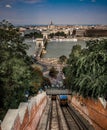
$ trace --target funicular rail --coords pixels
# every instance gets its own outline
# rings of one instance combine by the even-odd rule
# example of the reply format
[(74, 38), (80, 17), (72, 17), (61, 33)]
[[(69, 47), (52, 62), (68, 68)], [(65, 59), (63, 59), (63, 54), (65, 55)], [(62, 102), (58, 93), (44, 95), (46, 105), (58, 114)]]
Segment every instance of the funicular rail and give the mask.
[(81, 115), (74, 107), (68, 104), (69, 105), (60, 105), (58, 98), (52, 98), (52, 95), (49, 99), (49, 103), (48, 103), (46, 108), (48, 108), (46, 112), (44, 112), (45, 114), (45, 118), (44, 116), (45, 121), (43, 121), (42, 126), (40, 126), (38, 130), (94, 130), (93, 126), (83, 117)]
[(66, 107), (62, 107), (62, 111), (64, 115), (67, 125), (69, 130), (94, 130), (92, 126), (90, 125), (85, 124), (85, 122), (83, 122), (80, 118), (71, 107), (67, 106)]
[(50, 113), (51, 111), (50, 121), (49, 130), (61, 130), (60, 127), (59, 120), (58, 111), (57, 104), (56, 100), (52, 100), (51, 106), (51, 110)]

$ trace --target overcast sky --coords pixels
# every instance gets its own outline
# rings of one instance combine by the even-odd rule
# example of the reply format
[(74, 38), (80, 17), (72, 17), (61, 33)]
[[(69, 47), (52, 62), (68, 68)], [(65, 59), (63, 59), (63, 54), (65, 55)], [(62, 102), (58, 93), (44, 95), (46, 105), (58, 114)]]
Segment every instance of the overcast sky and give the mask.
[(5, 19), (12, 23), (17, 25), (18, 24), (49, 24), (51, 20), (52, 20), (54, 24), (107, 24), (107, 0), (0, 0), (0, 20), (1, 22), (4, 18)]

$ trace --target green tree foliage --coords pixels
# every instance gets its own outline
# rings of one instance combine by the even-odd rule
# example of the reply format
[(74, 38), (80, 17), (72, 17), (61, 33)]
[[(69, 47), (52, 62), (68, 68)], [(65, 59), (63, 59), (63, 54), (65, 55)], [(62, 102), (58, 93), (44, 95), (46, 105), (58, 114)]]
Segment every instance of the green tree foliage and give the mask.
[(43, 38), (43, 35), (40, 33), (36, 32), (32, 32), (28, 34), (25, 34), (25, 38)]
[(68, 67), (64, 68), (64, 74), (65, 72), (67, 82), (69, 82), (69, 86), (72, 91), (77, 93), (85, 97), (90, 97), (97, 98), (101, 96), (101, 97), (106, 98), (107, 96), (107, 40), (95, 40), (93, 41), (88, 41), (85, 49), (82, 49), (77, 45), (73, 47), (72, 51), (68, 60)]
[(42, 87), (43, 85), (42, 89), (45, 90), (47, 88), (51, 86), (51, 82), (50, 82), (49, 78), (45, 77), (43, 77), (43, 82)]
[[(26, 49), (29, 48), (24, 44), (22, 42), (22, 38), (21, 40), (20, 35), (18, 31), (14, 28), (13, 29), (13, 25), (9, 24), (7, 21), (3, 20), (1, 25), (0, 28), (0, 61), (1, 65), (0, 66), (0, 79), (2, 92), (1, 90), (0, 93), (2, 103), (0, 107), (4, 107), (6, 109), (10, 107), (15, 107), (16, 105), (20, 100), (17, 99), (13, 101), (14, 98), (18, 96), (17, 95), (14, 90), (19, 90), (20, 86), (26, 86), (22, 83), (25, 83), (27, 78), (29, 77), (29, 73), (30, 73), (28, 68), (29, 68), (26, 62), (25, 62), (27, 57), (26, 53)], [(21, 98), (20, 95), (19, 97)], [(10, 102), (11, 101), (13, 102)]]
[(64, 55), (63, 55), (59, 57), (59, 62), (62, 63), (66, 63), (67, 59), (68, 58)]
[[(31, 73), (32, 76), (31, 85), (33, 85), (33, 91), (30, 93), (34, 94), (37, 93), (39, 89), (43, 83), (43, 75), (40, 69), (36, 67), (35, 66), (32, 70), (32, 75)], [(30, 89), (30, 91), (31, 91), (31, 90)]]
[(56, 33), (52, 33), (49, 35), (52, 39), (54, 36), (61, 36), (66, 37), (66, 34), (63, 32), (57, 32)]
[(48, 37), (52, 38), (56, 35), (53, 33), (52, 33), (48, 35), (50, 36)]
[(25, 101), (25, 92), (27, 91), (31, 92), (30, 95), (36, 93), (38, 88), (36, 87), (40, 87), (43, 81), (43, 76), (41, 72), (36, 68), (32, 68), (31, 65), (31, 58), (27, 55), (26, 51), (28, 48), (27, 44), (24, 44), (19, 32), (18, 31), (13, 25), (3, 20), (0, 25), (0, 108), (3, 108), (1, 109), (6, 110), (10, 108), (16, 108), (19, 104), (21, 101)]
[(49, 76), (53, 78), (57, 78), (56, 77), (58, 73), (54, 67), (52, 67), (49, 72)]

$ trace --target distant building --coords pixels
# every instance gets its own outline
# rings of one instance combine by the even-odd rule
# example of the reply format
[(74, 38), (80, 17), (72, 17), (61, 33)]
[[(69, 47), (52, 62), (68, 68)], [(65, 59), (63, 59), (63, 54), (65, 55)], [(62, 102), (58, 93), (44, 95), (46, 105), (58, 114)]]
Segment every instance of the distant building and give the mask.
[(76, 36), (79, 37), (83, 37), (85, 33), (85, 30), (83, 29), (76, 29)]
[(52, 30), (55, 29), (55, 26), (52, 21), (51, 22), (48, 26), (48, 30), (49, 28), (51, 30), (52, 28)]
[(90, 37), (98, 37), (101, 36), (99, 37), (103, 36), (101, 37), (107, 36), (107, 30), (101, 29), (89, 29), (85, 31), (85, 36)]

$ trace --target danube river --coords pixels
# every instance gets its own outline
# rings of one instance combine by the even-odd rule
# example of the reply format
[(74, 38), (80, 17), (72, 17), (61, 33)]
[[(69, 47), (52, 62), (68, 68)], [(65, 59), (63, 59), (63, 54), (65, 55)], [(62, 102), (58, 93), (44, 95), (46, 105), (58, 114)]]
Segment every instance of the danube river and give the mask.
[(34, 43), (32, 39), (25, 39), (24, 43), (25, 43), (29, 46), (29, 50), (27, 50), (27, 53), (29, 56), (34, 55), (36, 47), (35, 48), (36, 44), (37, 43)]
[(52, 41), (54, 42), (49, 42), (47, 45), (46, 49), (47, 53), (43, 55), (45, 56), (42, 57), (47, 58), (57, 58), (63, 55), (67, 56), (68, 57), (71, 52), (72, 47), (77, 44), (81, 45), (82, 47), (83, 48), (84, 48), (86, 44), (85, 43), (84, 41), (79, 41), (75, 42), (71, 41), (60, 42)]
[[(48, 42), (46, 49), (47, 53), (42, 56), (45, 58), (57, 58), (63, 55), (67, 56), (68, 57), (70, 53), (73, 46), (77, 44), (81, 45), (83, 49), (84, 46), (85, 48), (85, 44), (86, 45), (84, 41), (80, 41), (74, 42), (73, 41), (59, 42), (54, 41), (52, 42)], [(28, 51), (27, 50), (28, 55), (33, 55), (35, 52), (35, 47), (36, 43), (35, 43), (31, 40), (27, 40), (29, 39), (25, 40), (25, 43), (29, 45), (30, 47)]]

